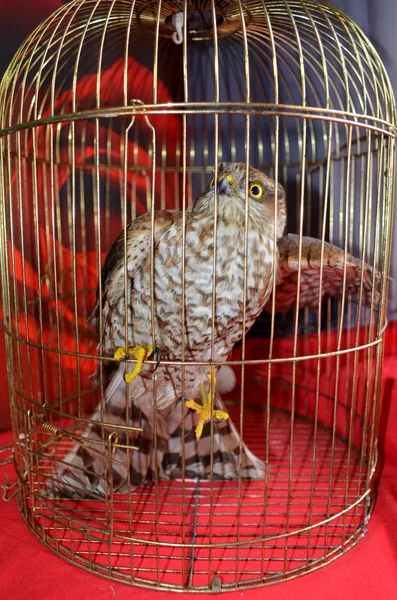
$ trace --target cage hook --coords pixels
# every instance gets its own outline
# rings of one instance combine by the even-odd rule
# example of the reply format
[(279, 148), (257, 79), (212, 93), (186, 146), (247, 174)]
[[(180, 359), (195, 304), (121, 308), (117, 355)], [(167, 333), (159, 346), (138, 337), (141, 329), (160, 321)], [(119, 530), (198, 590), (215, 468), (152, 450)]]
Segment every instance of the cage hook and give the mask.
[[(8, 502), (12, 500), (16, 495), (18, 492), (18, 488), (17, 486), (18, 482), (17, 480), (13, 483), (10, 485), (8, 485), (9, 479), (8, 474), (5, 474), (5, 481), (1, 486), (3, 490), (2, 499), (4, 502)], [(8, 496), (6, 495), (10, 492), (12, 493)], [(12, 492), (13, 488), (16, 488)]]
[(132, 98), (131, 100), (130, 98), (130, 103), (132, 104), (136, 104), (141, 106), (145, 104), (144, 103), (141, 99), (136, 98)]
[(171, 24), (175, 29), (172, 35), (172, 39), (175, 44), (179, 45), (183, 43), (183, 24), (184, 16), (183, 12), (177, 12), (172, 15), (171, 20)]
[[(130, 104), (135, 105), (142, 107), (142, 113), (146, 123), (153, 133), (154, 135), (154, 128), (145, 112), (145, 104), (141, 99), (137, 99), (133, 98), (135, 99), (130, 99)], [(128, 126), (131, 127), (134, 122), (135, 118), (134, 114), (131, 124)]]

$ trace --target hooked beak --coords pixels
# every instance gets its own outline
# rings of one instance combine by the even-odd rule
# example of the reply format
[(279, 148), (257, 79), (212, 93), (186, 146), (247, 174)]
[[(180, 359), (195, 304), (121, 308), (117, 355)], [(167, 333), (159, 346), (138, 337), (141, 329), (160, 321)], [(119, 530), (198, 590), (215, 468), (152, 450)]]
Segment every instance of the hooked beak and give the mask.
[(220, 179), (218, 181), (216, 192), (218, 195), (221, 194), (225, 194), (230, 196), (232, 189), (233, 189), (231, 185), (229, 180), (231, 176), (229, 175), (230, 176), (225, 175)]

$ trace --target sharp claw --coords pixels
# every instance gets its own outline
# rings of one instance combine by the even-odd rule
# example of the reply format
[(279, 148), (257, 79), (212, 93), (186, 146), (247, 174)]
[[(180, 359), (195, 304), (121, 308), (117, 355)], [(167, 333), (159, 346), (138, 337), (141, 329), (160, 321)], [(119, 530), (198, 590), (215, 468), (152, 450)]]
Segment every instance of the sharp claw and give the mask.
[(179, 403), (184, 400), (189, 402), (190, 398), (185, 396), (182, 396), (180, 397), (176, 400), (175, 406), (178, 406)]
[(155, 353), (156, 359), (156, 365), (154, 369), (154, 371), (156, 371), (160, 363), (161, 359), (161, 352), (159, 347), (157, 346), (155, 346), (154, 355)]
[(153, 370), (154, 373), (157, 369), (160, 363), (161, 359), (161, 352), (159, 347), (158, 347), (155, 342), (153, 345), (153, 351), (149, 357), (147, 358), (152, 359), (155, 357), (156, 357), (156, 364)]
[(215, 384), (216, 378), (211, 368), (208, 377), (210, 384), (210, 389), (207, 395), (203, 383), (200, 384), (200, 390), (201, 404), (194, 400), (185, 396), (179, 397), (176, 401), (176, 406), (183, 400), (185, 400), (187, 408), (194, 410), (197, 414), (198, 420), (195, 430), (196, 441), (195, 445), (196, 451), (198, 448), (204, 426), (206, 422), (212, 419), (214, 423), (220, 423), (230, 417), (225, 411), (212, 408), (212, 401), (213, 387)]

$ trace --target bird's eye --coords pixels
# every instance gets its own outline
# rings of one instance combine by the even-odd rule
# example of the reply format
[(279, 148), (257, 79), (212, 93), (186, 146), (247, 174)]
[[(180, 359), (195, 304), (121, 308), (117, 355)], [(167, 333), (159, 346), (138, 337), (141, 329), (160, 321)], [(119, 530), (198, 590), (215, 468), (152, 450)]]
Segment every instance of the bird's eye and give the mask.
[(213, 188), (215, 183), (215, 179), (213, 178), (210, 183), (209, 186), (210, 190), (211, 189)]
[(256, 199), (260, 199), (263, 195), (264, 191), (262, 185), (261, 185), (257, 183), (254, 183), (249, 186), (249, 193), (252, 198)]

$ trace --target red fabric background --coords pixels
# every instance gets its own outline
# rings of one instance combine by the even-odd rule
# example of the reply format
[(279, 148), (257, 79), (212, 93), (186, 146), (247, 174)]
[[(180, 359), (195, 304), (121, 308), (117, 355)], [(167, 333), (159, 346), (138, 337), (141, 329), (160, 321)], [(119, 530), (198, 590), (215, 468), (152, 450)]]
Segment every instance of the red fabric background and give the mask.
[[(15, 274), (10, 264), (10, 276), (16, 279), (21, 301), (23, 287), (29, 299), (36, 300), (39, 290), (45, 299), (50, 293), (46, 285), (39, 281), (37, 268), (47, 269), (52, 262), (51, 252), (52, 244), (56, 239), (57, 261), (61, 259), (65, 291), (72, 289), (71, 241), (67, 235), (61, 245), (58, 237), (60, 232), (50, 228), (47, 239), (45, 232), (45, 210), (49, 208), (44, 199), (50, 184), (50, 169), (37, 169), (35, 175), (41, 201), (39, 207), (39, 241), (37, 245), (33, 214), (31, 214), (35, 186), (32, 181), (33, 170), (29, 161), (32, 155), (33, 139), (31, 131), (22, 142), (22, 155), (28, 157), (24, 178), (23, 233), (17, 224), (20, 216), (16, 205), (13, 224), (5, 225), (14, 232)], [(120, 194), (120, 175), (117, 168), (126, 158), (131, 165), (136, 160), (147, 168), (147, 175), (127, 173), (126, 184), (128, 195), (135, 194), (136, 214), (146, 212), (147, 177), (151, 177), (151, 160), (147, 149), (149, 130), (146, 126), (137, 143), (129, 140), (122, 152), (124, 138), (117, 130), (110, 133), (101, 125), (98, 130), (98, 140), (95, 125), (88, 121), (85, 125), (75, 124), (76, 165), (91, 164), (95, 153), (94, 146), (99, 145), (99, 160), (101, 164), (108, 160), (109, 148), (115, 170), (109, 169), (107, 174), (116, 186), (113, 192), (116, 207)], [(5, 69), (24, 37), (34, 30), (37, 25), (63, 4), (60, 0), (45, 0), (22, 7), (20, 0), (10, 3), (0, 0), (0, 38), (8, 41), (6, 50), (0, 53), (0, 72)], [(146, 102), (152, 102), (154, 85), (152, 71), (131, 56), (124, 66), (124, 58), (116, 60), (101, 71), (101, 107), (118, 106), (123, 104), (123, 81), (124, 67), (128, 68), (128, 89), (131, 98), (139, 98)], [(162, 146), (165, 137), (167, 150), (167, 166), (175, 166), (178, 162), (178, 150), (182, 133), (181, 120), (174, 115), (152, 117), (151, 122), (156, 131), (157, 143)], [(97, 280), (94, 230), (86, 224), (87, 252), (83, 255), (78, 241), (76, 246), (77, 288), (84, 289), (95, 288)], [(92, 71), (81, 76), (75, 90), (75, 96), (78, 110), (95, 108), (97, 77)], [(171, 172), (162, 177), (157, 171), (155, 190), (156, 209), (160, 207), (162, 193), (170, 199), (177, 180)], [(67, 81), (64, 89), (59, 90), (53, 108), (54, 114), (72, 112), (72, 92)], [(39, 159), (49, 160), (48, 131), (44, 125), (36, 128), (35, 151)], [(67, 328), (74, 329), (74, 314), (63, 300), (57, 307), (51, 300), (49, 307), (61, 314)], [(60, 129), (60, 141), (58, 150), (65, 163), (69, 161), (67, 140), (69, 123), (64, 122)], [(11, 166), (13, 176), (6, 193), (15, 198), (22, 171), (16, 159)], [(0, 397), (0, 431), (10, 428), (7, 394)], [(62, 189), (68, 178), (68, 170), (59, 166), (57, 179), (60, 195), (57, 199), (60, 203), (63, 222), (67, 222), (67, 215), (62, 207)], [(121, 232), (120, 212), (112, 206), (112, 217), (109, 224), (111, 241)], [(0, 335), (0, 386), (6, 390), (5, 352), (3, 336)], [(158, 102), (169, 103), (173, 98), (160, 76), (157, 85)], [(22, 119), (32, 119), (30, 92), (26, 92)], [(29, 338), (35, 342), (39, 338), (38, 319), (33, 319), (29, 326)], [(23, 314), (13, 305), (11, 310), (23, 333), (25, 328)], [(51, 344), (53, 332), (44, 318), (44, 343)], [(75, 351), (72, 332), (62, 340), (63, 347)], [(26, 275), (24, 279), (21, 247), (22, 237), (26, 253), (24, 264)], [(68, 374), (75, 373), (75, 364), (68, 363)], [(77, 323), (82, 330), (85, 325), (85, 317)], [(78, 237), (82, 224), (78, 222), (75, 229)], [(51, 112), (48, 106), (42, 113), (43, 118)], [(87, 223), (93, 223), (92, 213), (88, 213)], [(135, 124), (143, 123), (144, 119), (136, 117)], [(5, 43), (0, 40), (0, 49), (4, 49)], [(36, 258), (38, 251), (40, 256), (40, 266)], [(16, 93), (15, 104), (21, 100)], [(80, 351), (88, 350), (84, 344)], [(60, 282), (54, 282), (58, 289)], [(90, 298), (91, 307), (95, 301)], [(80, 216), (77, 210), (77, 222)], [(0, 323), (2, 314), (0, 305)]]
[[(362, 541), (344, 556), (316, 572), (288, 582), (272, 585), (264, 589), (241, 591), (231, 594), (236, 598), (255, 599), (260, 594), (272, 600), (313, 598), (321, 599), (347, 600), (380, 598), (387, 600), (397, 598), (397, 438), (395, 434), (397, 426), (397, 328), (394, 324), (387, 333), (385, 348), (384, 379), (380, 439), (379, 488), (374, 512), (370, 520), (368, 533)], [(0, 502), (0, 562), (2, 569), (0, 588), (0, 598), (52, 600), (96, 600), (116, 597), (140, 599), (153, 598), (156, 592), (115, 583), (91, 574), (67, 563), (50, 552), (29, 531), (20, 516), (15, 499), (8, 503)], [(6, 471), (14, 478), (12, 466), (0, 468), (0, 483), (4, 482)], [(5, 443), (12, 438), (9, 433), (0, 435), (0, 445)], [(175, 593), (163, 592), (158, 596), (164, 598), (173, 597)], [(211, 597), (208, 593), (198, 597)]]

